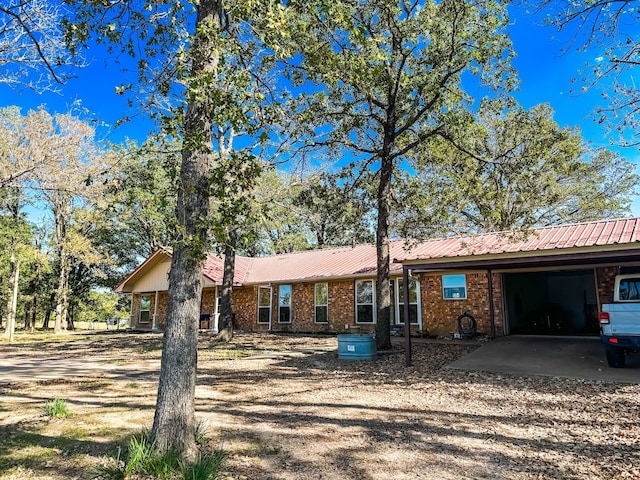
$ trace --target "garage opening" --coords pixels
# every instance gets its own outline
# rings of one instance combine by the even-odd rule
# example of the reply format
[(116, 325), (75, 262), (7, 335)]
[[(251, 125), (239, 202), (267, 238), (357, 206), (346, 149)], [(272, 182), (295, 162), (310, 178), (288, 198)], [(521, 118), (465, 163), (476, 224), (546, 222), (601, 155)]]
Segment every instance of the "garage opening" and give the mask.
[(587, 270), (555, 271), (516, 273), (504, 273), (504, 280), (508, 334), (551, 335), (599, 335), (599, 330), (595, 281), (593, 269)]

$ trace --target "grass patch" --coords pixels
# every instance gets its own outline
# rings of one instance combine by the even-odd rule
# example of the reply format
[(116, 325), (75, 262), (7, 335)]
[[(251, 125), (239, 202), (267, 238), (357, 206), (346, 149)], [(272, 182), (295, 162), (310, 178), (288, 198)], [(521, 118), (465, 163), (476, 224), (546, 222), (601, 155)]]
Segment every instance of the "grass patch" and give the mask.
[(78, 440), (86, 438), (90, 436), (90, 434), (85, 428), (78, 426), (65, 426), (61, 432), (61, 436), (69, 439), (73, 439)]
[(219, 450), (212, 453), (199, 455), (195, 462), (186, 462), (173, 452), (162, 452), (158, 450), (148, 431), (144, 431), (131, 439), (124, 455), (120, 447), (110, 463), (97, 468), (92, 478), (103, 480), (125, 480), (131, 478), (139, 478), (168, 479), (181, 478), (185, 480), (214, 480), (218, 477), (218, 473), (221, 468), (225, 458), (225, 453)]
[(254, 355), (259, 352), (254, 350), (249, 349), (245, 349), (240, 347), (227, 346), (224, 348), (215, 348), (208, 350), (204, 350), (208, 353), (207, 357), (213, 360), (232, 360), (245, 358)]
[(218, 450), (213, 453), (202, 455), (193, 463), (180, 463), (180, 471), (183, 480), (212, 480), (216, 479), (226, 457), (225, 452)]
[(65, 399), (56, 398), (45, 403), (44, 410), (46, 414), (53, 418), (68, 418), (73, 416), (73, 413), (69, 409)]

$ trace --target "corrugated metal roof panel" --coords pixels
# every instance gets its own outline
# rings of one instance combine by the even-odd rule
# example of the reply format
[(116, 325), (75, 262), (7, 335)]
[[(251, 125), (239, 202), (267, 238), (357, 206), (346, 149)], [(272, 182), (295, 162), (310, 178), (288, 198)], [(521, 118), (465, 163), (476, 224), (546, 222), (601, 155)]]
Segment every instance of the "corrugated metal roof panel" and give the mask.
[(524, 239), (512, 238), (515, 234), (511, 232), (491, 233), (465, 237), (449, 238), (424, 242), (406, 255), (397, 258), (399, 261), (482, 255), (521, 252), (528, 252), (583, 247), (606, 246), (640, 242), (639, 218), (622, 219), (598, 221), (539, 228)]

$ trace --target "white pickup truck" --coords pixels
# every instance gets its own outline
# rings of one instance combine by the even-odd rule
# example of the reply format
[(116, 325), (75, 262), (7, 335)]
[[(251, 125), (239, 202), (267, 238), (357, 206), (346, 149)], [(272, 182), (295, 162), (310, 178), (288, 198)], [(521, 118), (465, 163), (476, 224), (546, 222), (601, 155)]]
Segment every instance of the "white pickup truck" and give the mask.
[(607, 361), (610, 367), (621, 368), (625, 366), (627, 353), (640, 351), (640, 274), (626, 274), (617, 276), (615, 280), (614, 303), (602, 305), (602, 310), (599, 315), (601, 330), (601, 338), (604, 344)]

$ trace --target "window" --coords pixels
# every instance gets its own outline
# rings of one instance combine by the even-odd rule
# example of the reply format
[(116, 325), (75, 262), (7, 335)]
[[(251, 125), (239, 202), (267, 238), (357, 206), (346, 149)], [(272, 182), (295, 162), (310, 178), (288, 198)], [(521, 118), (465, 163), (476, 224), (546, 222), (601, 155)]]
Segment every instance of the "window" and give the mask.
[(271, 320), (271, 287), (258, 287), (258, 324), (270, 324)]
[(291, 297), (292, 289), (291, 285), (280, 285), (278, 294), (279, 304), (279, 323), (291, 323)]
[(619, 301), (635, 301), (640, 300), (640, 278), (629, 278), (625, 279), (621, 279), (619, 285)]
[(443, 299), (451, 299), (455, 300), (460, 299), (467, 299), (466, 284), (466, 275), (462, 274), (456, 275), (442, 275), (443, 295)]
[(142, 295), (140, 301), (140, 318), (139, 323), (149, 323), (150, 321), (151, 296), (147, 295)]
[(375, 303), (374, 284), (373, 280), (359, 280), (355, 282), (356, 312), (356, 323), (375, 323)]
[[(415, 278), (409, 278), (409, 316), (411, 324), (419, 324), (419, 318), (418, 283)], [(401, 278), (397, 280), (397, 285), (398, 299), (397, 303), (398, 313), (398, 324), (404, 324), (404, 296), (403, 279)]]
[(315, 323), (328, 323), (328, 283), (316, 283), (315, 286)]

